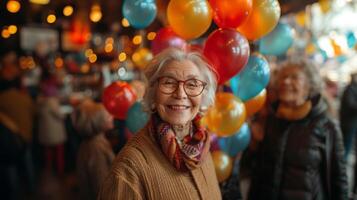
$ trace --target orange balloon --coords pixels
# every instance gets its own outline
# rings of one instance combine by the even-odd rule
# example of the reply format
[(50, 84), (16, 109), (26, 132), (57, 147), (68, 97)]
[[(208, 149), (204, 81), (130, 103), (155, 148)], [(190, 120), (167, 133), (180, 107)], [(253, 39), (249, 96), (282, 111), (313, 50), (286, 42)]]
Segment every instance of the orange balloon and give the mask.
[(228, 155), (221, 151), (216, 151), (212, 152), (212, 157), (215, 168), (217, 178), (219, 182), (222, 182), (229, 178), (232, 172), (233, 166), (233, 162), (231, 158)]
[(209, 129), (216, 134), (221, 137), (225, 137), (230, 136), (236, 133), (240, 128), (244, 122), (246, 118), (246, 112), (244, 104), (240, 99), (236, 97), (231, 93), (219, 92), (216, 96), (216, 100), (215, 105), (208, 110), (205, 117), (206, 123)]
[(209, 27), (211, 23), (212, 19), (212, 12), (209, 3), (205, 0), (171, 0), (168, 6), (167, 11), (168, 21), (175, 33), (185, 39), (193, 39), (198, 37), (205, 33)]
[(262, 37), (272, 31), (277, 24), (279, 20), (281, 12), (278, 0), (253, 0), (253, 7), (252, 11), (247, 20), (240, 26), (236, 29), (248, 38), (246, 39), (252, 40), (256, 40)]
[(258, 95), (250, 99), (245, 102), (244, 102), (246, 110), (247, 116), (247, 117), (251, 116), (260, 110), (264, 105), (266, 101), (267, 96), (266, 89), (263, 89)]
[(252, 0), (209, 0), (209, 2), (213, 10), (213, 19), (216, 24), (221, 28), (235, 28), (242, 24), (248, 17), (250, 12), (251, 12), (253, 5)]

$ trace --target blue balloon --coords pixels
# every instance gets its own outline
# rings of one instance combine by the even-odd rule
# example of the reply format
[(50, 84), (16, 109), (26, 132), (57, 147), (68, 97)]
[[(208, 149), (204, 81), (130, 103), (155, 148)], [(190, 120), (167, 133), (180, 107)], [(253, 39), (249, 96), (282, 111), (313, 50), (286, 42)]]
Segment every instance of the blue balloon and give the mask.
[(239, 74), (233, 77), (230, 81), (230, 85), (234, 95), (238, 97), (243, 101), (246, 101), (254, 97), (260, 93), (267, 85), (269, 81), (270, 77), (270, 70), (269, 65), (266, 59), (262, 56), (258, 54), (252, 54), (249, 58), (247, 65), (244, 68)]
[(149, 118), (147, 113), (143, 111), (143, 108), (141, 103), (140, 102), (136, 102), (130, 107), (127, 113), (126, 123), (126, 127), (134, 134), (136, 133), (145, 126), (148, 121)]
[(129, 21), (130, 25), (134, 27), (134, 28), (141, 29), (145, 28), (151, 24), (155, 18), (157, 13), (157, 9), (155, 0), (125, 0), (122, 8), (123, 16)]
[(348, 47), (351, 48), (352, 48), (356, 45), (357, 41), (355, 34), (351, 31), (349, 32), (348, 32), (346, 36), (347, 38)]
[(274, 30), (267, 35), (262, 38), (258, 42), (259, 48), (259, 52), (260, 52), (265, 55), (272, 55), (277, 56), (285, 54), (289, 48), (290, 48), (293, 43), (293, 33), (292, 29), (288, 24), (282, 23), (278, 23), (278, 24), (274, 29)]
[(249, 144), (251, 139), (251, 135), (249, 127), (247, 123), (244, 123), (238, 132), (232, 136), (228, 137), (220, 138), (218, 139), (218, 143), (221, 151), (222, 151), (228, 154), (229, 156), (234, 157), (240, 152), (241, 152), (247, 148)]

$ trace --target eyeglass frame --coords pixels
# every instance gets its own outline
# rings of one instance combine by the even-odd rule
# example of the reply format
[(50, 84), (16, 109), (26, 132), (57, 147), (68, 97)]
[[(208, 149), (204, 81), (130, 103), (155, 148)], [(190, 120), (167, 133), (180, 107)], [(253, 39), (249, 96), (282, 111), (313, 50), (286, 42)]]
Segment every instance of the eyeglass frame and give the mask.
[[(171, 94), (175, 93), (178, 89), (180, 85), (180, 83), (183, 83), (183, 88), (186, 95), (190, 97), (196, 97), (202, 94), (202, 93), (207, 85), (207, 83), (198, 79), (192, 78), (185, 80), (179, 80), (170, 76), (161, 76), (157, 78), (158, 87), (160, 91), (161, 92), (168, 95)], [(186, 86), (184, 86), (187, 81), (191, 81), (189, 80), (195, 80), (201, 82), (203, 87), (200, 93), (196, 95), (191, 95), (187, 94), (185, 87)], [(174, 91), (170, 93), (164, 92), (160, 89), (160, 80), (163, 78), (169, 78), (174, 79), (178, 83), (175, 90), (172, 90)]]

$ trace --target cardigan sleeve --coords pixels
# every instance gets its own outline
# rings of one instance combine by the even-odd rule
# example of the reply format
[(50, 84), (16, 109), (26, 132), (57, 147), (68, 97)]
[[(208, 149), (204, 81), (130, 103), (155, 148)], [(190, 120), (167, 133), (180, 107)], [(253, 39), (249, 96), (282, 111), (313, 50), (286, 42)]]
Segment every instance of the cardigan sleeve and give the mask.
[(134, 170), (130, 166), (124, 165), (120, 163), (121, 166), (115, 167), (113, 168), (109, 175), (103, 183), (100, 191), (98, 196), (98, 200), (125, 200), (129, 199), (134, 200), (140, 200), (145, 199), (143, 192), (143, 187), (142, 187), (140, 179)]

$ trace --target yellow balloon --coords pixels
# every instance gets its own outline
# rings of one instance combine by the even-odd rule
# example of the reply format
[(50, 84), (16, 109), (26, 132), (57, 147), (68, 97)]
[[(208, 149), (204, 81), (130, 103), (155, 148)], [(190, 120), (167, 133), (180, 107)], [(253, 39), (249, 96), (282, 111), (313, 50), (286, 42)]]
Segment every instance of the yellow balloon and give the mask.
[(301, 26), (302, 27), (304, 27), (306, 23), (306, 13), (304, 11), (300, 11), (302, 12), (297, 13), (295, 17), (297, 24)]
[(324, 13), (326, 13), (330, 11), (331, 5), (330, 0), (320, 0), (318, 1), (321, 11)]
[(221, 137), (226, 137), (235, 134), (240, 128), (244, 122), (246, 118), (246, 112), (245, 107), (243, 102), (232, 94), (231, 93), (219, 92), (216, 96), (216, 100), (215, 105), (208, 110), (205, 117), (206, 123), (209, 129), (216, 134)]
[(221, 151), (215, 151), (211, 153), (214, 164), (217, 178), (219, 182), (222, 182), (229, 178), (232, 172), (233, 167), (233, 163), (232, 159), (228, 155)]
[(276, 0), (253, 0), (253, 8), (251, 13), (246, 21), (240, 26), (236, 29), (240, 32), (249, 40), (256, 40), (262, 37), (272, 31), (277, 24), (279, 20), (281, 13), (279, 2)]
[(150, 50), (146, 48), (143, 47), (138, 49), (133, 53), (132, 58), (133, 62), (135, 63), (138, 68), (143, 69), (144, 69), (149, 62), (150, 62), (153, 57), (153, 56)]
[(206, 0), (171, 0), (168, 6), (167, 11), (168, 21), (175, 33), (185, 39), (193, 39), (198, 37), (205, 33), (210, 26), (212, 19), (212, 13), (211, 8), (209, 4)]

